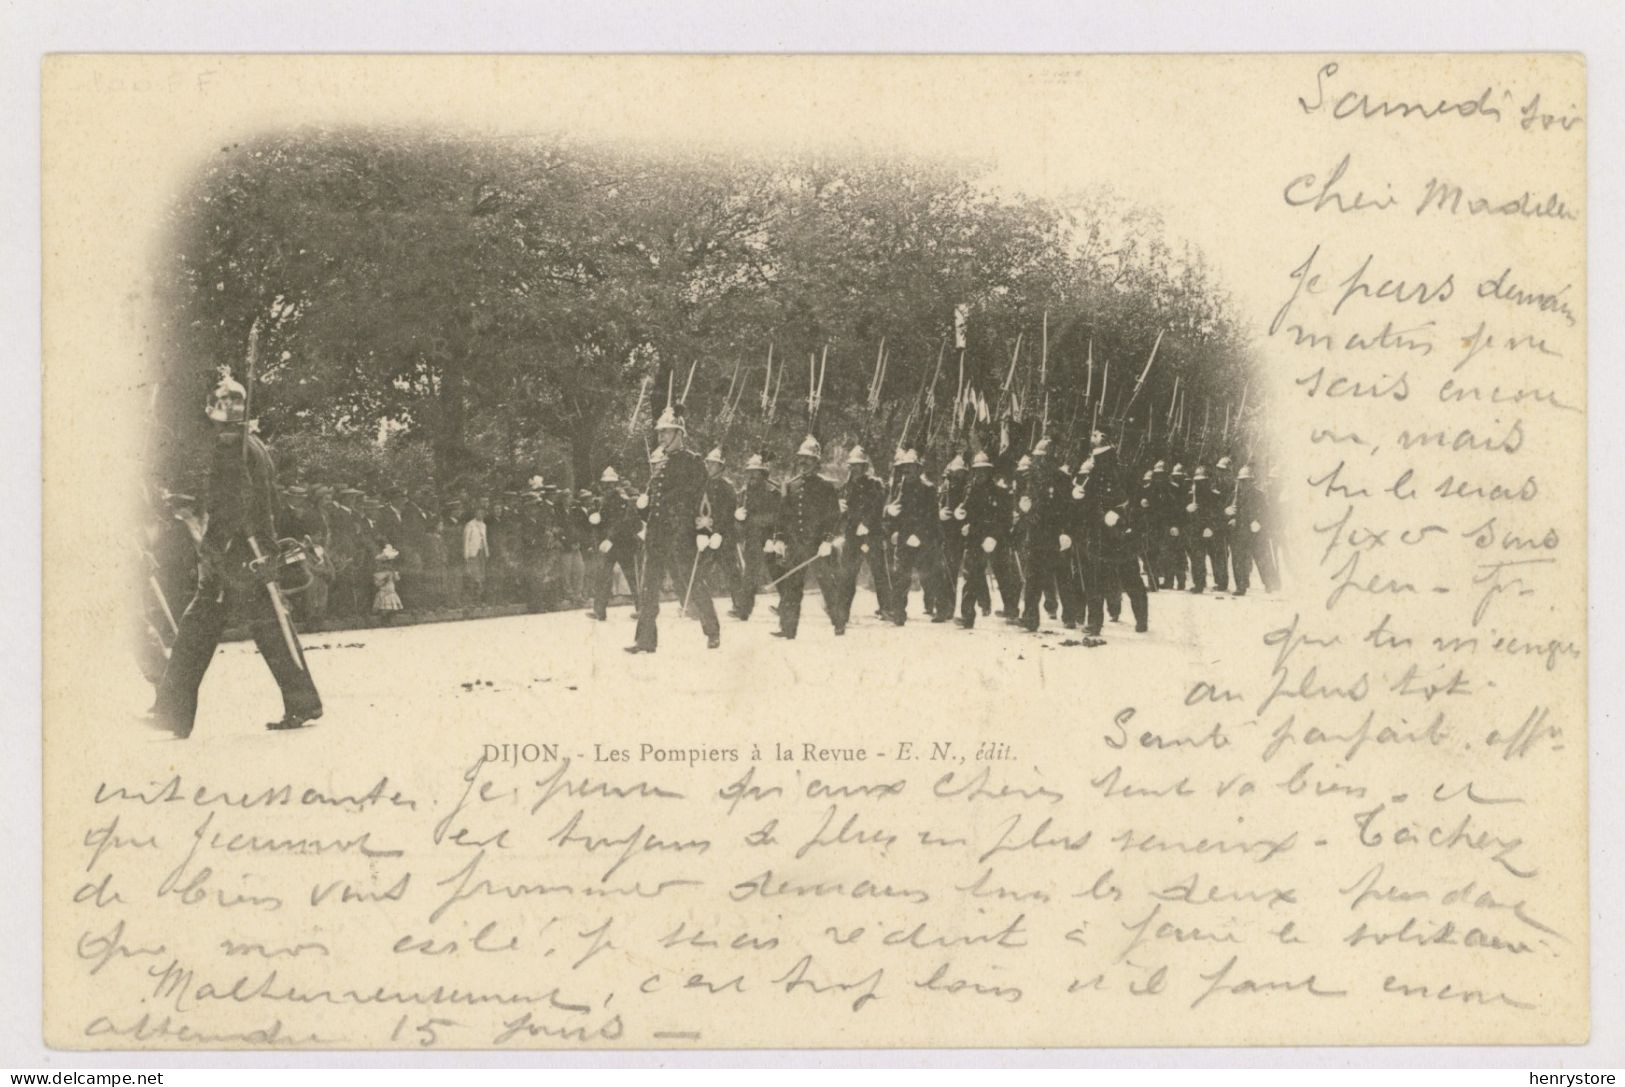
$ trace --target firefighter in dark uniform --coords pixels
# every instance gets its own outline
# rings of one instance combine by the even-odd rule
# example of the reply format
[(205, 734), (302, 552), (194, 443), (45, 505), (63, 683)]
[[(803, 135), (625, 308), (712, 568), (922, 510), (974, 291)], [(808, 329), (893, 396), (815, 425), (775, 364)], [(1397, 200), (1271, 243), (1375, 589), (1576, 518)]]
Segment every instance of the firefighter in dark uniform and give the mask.
[(741, 548), (738, 541), (739, 525), (737, 518), (738, 496), (733, 486), (725, 476), (726, 462), (722, 449), (716, 446), (706, 455), (704, 466), (707, 478), (705, 485), (706, 523), (702, 531), (707, 534), (707, 550), (702, 559), (708, 574), (707, 584), (717, 589), (726, 589), (731, 600), (737, 599), (740, 594), (744, 572)]
[(1190, 484), (1183, 465), (1176, 463), (1170, 474), (1164, 499), (1166, 503), (1165, 556), (1168, 572), (1168, 587), (1181, 591), (1186, 588), (1189, 563), (1188, 549), (1190, 545), (1186, 535), (1188, 516), (1186, 507), (1190, 500)]
[(613, 466), (607, 466), (601, 475), (598, 494), (586, 517), (593, 539), (592, 604), (587, 614), (599, 622), (607, 618), (607, 607), (614, 587), (614, 571), (618, 566), (635, 599), (638, 595), (638, 561), (642, 523), (632, 502), (626, 497), (621, 480)]
[(1099, 557), (1089, 563), (1097, 572), (1087, 603), (1086, 634), (1100, 634), (1100, 597), (1104, 596), (1106, 611), (1115, 623), (1120, 617), (1122, 595), (1128, 595), (1138, 632), (1147, 630), (1148, 612), (1147, 593), (1139, 571), (1140, 537), (1145, 533), (1138, 505), (1122, 486), (1116, 449), (1097, 434), (1097, 444), (1090, 458), (1093, 470), (1086, 485), (1085, 516), (1090, 518), (1085, 548)]
[(1025, 580), (1020, 624), (1028, 631), (1038, 630), (1041, 598), (1047, 586), (1058, 587), (1063, 620), (1070, 625), (1076, 624), (1077, 602), (1069, 570), (1073, 557), (1068, 554), (1074, 542), (1064, 529), (1071, 483), (1049, 461), (1051, 442), (1045, 437), (1034, 446), (1025, 487), (1018, 489), (1017, 505), (1021, 517), (1020, 554)]
[(967, 630), (974, 628), (978, 607), (986, 614), (991, 610), (991, 596), (986, 575), (1004, 544), (1004, 533), (1001, 521), (1006, 514), (1002, 494), (995, 481), (992, 462), (985, 452), (978, 451), (973, 457), (969, 481), (951, 515), (960, 537), (961, 568), (958, 575), (962, 581), (959, 624)]
[(1227, 501), (1214, 484), (1205, 465), (1198, 465), (1192, 480), (1191, 499), (1186, 505), (1187, 523), (1186, 533), (1191, 563), (1191, 581), (1190, 592), (1200, 594), (1206, 590), (1210, 563), (1214, 586), (1220, 593), (1228, 590), (1228, 549), (1224, 543), (1225, 526), (1223, 514)]
[(768, 546), (773, 540), (782, 496), (771, 482), (766, 459), (760, 454), (752, 454), (745, 466), (746, 482), (739, 492), (733, 515), (736, 527), (735, 537), (743, 574), (736, 587), (730, 614), (741, 620), (748, 620), (753, 611), (756, 593), (771, 577), (768, 571)]
[(1279, 581), (1267, 537), (1268, 510), (1264, 491), (1255, 484), (1253, 469), (1245, 464), (1238, 472), (1233, 504), (1227, 511), (1232, 525), (1230, 544), (1236, 596), (1244, 595), (1250, 587), (1250, 568), (1256, 564), (1265, 589), (1272, 594), (1278, 590)]
[(839, 613), (842, 626), (849, 622), (856, 593), (860, 568), (866, 563), (880, 613), (886, 615), (891, 607), (890, 572), (884, 528), (886, 497), (886, 485), (870, 473), (870, 460), (860, 444), (850, 451), (847, 460), (849, 475), (839, 494), (844, 544), (839, 580)]
[(247, 391), (222, 368), (221, 379), (208, 401), (207, 415), (217, 426), (207, 506), (208, 524), (200, 546), (201, 558), (197, 591), (182, 616), (169, 661), (158, 687), (152, 718), (155, 724), (185, 739), (193, 730), (200, 683), (212, 660), (230, 614), (246, 615), (256, 645), (278, 684), (283, 698), (283, 718), (266, 726), (274, 730), (298, 728), (322, 715), (322, 704), (301, 653), (290, 621), (284, 633), (267, 586), (276, 573), (277, 542), (273, 520), (278, 503), (275, 471), (268, 448), (247, 428)]
[(943, 602), (938, 612), (939, 621), (953, 616), (958, 593), (958, 583), (966, 541), (962, 530), (964, 525), (954, 518), (954, 511), (962, 507), (965, 493), (969, 480), (969, 470), (962, 455), (956, 453), (943, 468), (943, 478), (938, 488), (938, 516), (941, 542), (942, 564)]
[(836, 553), (844, 542), (839, 536), (841, 516), (835, 485), (818, 474), (822, 453), (820, 443), (810, 435), (802, 443), (796, 454), (796, 475), (785, 484), (775, 539), (786, 573), (779, 582), (779, 628), (773, 636), (792, 640), (797, 634), (805, 581), (809, 568), (814, 573), (836, 636), (844, 634), (845, 620), (839, 605), (840, 593)]
[(906, 623), (908, 598), (914, 573), (918, 571), (927, 596), (935, 603), (940, 591), (940, 531), (937, 523), (935, 494), (921, 479), (919, 456), (913, 448), (897, 451), (893, 467), (899, 474), (887, 507), (885, 531), (891, 545), (893, 562), (891, 619), (897, 626)]
[(652, 474), (647, 493), (638, 499), (646, 517), (644, 570), (640, 578), (637, 632), (634, 644), (625, 648), (630, 653), (654, 653), (658, 645), (657, 622), (662, 588), (669, 574), (681, 607), (685, 596), (697, 613), (709, 648), (720, 646), (720, 629), (704, 571), (700, 566), (697, 533), (703, 533), (708, 541), (713, 533), (707, 515), (706, 474), (701, 457), (685, 447), (686, 428), (680, 413), (668, 406), (655, 425), (660, 463), (651, 462)]
[(1157, 592), (1160, 588), (1158, 572), (1160, 559), (1155, 523), (1157, 516), (1156, 506), (1160, 500), (1161, 487), (1157, 480), (1154, 469), (1146, 469), (1134, 494), (1133, 505), (1138, 526), (1139, 544), (1139, 561), (1143, 564), (1147, 592)]

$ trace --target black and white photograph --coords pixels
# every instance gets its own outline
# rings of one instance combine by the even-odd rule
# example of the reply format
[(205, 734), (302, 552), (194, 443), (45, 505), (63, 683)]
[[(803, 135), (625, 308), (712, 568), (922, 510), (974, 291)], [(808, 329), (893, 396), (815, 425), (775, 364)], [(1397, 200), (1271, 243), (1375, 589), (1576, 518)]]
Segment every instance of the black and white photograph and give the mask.
[(1593, 1027), (1588, 840), (1586, 65), (1572, 53), (1021, 56), (54, 55), (44, 64), (44, 1040), (57, 1051), (705, 1051), (1584, 1044)]

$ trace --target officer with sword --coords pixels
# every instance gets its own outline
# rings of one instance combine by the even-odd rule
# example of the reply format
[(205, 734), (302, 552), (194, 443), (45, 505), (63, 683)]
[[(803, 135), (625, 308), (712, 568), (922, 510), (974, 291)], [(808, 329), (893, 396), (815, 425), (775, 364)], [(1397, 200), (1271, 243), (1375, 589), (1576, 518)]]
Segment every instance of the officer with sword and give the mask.
[[(207, 527), (200, 545), (201, 556), (197, 592), (183, 613), (151, 714), (153, 725), (184, 739), (193, 732), (199, 689), (230, 615), (246, 615), (252, 635), (283, 696), (283, 716), (265, 726), (272, 730), (298, 729), (322, 716), (323, 707), (300, 647), (277, 577), (285, 567), (303, 562), (296, 551), (282, 552), (272, 523), (278, 504), (275, 470), (267, 445), (249, 430), (248, 391), (222, 366), (220, 380), (207, 401), (207, 415), (216, 428), (207, 504)], [(253, 340), (251, 335), (249, 381), (253, 374)]]

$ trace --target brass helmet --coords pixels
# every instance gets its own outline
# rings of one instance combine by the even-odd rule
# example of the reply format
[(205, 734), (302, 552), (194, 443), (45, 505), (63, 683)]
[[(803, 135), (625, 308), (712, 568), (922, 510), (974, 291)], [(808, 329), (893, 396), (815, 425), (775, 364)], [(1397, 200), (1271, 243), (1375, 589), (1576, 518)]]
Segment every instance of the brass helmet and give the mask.
[(247, 393), (243, 385), (234, 379), (229, 366), (222, 365), (219, 369), (219, 381), (206, 399), (206, 415), (213, 422), (225, 424), (239, 424), (246, 422), (247, 404)]

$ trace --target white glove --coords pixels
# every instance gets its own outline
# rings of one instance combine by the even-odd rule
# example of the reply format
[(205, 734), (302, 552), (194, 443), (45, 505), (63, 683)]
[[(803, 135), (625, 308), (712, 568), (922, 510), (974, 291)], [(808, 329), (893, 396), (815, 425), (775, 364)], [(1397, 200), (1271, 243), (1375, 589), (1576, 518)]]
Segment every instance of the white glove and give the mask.
[(699, 532), (695, 538), (697, 550), (704, 550), (709, 549), (709, 533)]
[(1140, 501), (1140, 508), (1144, 509), (1148, 509), (1150, 505), (1149, 499), (1143, 498)]
[(635, 537), (641, 541), (646, 540), (647, 529), (644, 527), (639, 529)]
[(646, 494), (640, 494), (636, 501), (636, 508), (640, 510), (644, 510), (648, 508), (649, 502), (649, 496)]
[(955, 519), (962, 521), (966, 520), (968, 516), (968, 513), (965, 507), (962, 505), (955, 508), (954, 513)]
[(1186, 506), (1186, 512), (1191, 513), (1195, 513), (1197, 510), (1197, 505), (1194, 501)]
[(588, 519), (590, 524), (595, 526), (600, 524), (602, 519), (601, 514), (595, 511), (590, 514)]
[(1169, 532), (1171, 537), (1178, 537), (1180, 534), (1180, 529), (1176, 526), (1171, 526)]
[(1021, 512), (1029, 512), (1032, 507), (1032, 501), (1030, 496), (1022, 496), (1018, 502), (1018, 507)]
[(722, 546), (723, 538), (721, 534), (713, 532), (708, 539), (708, 545), (711, 550), (718, 550)]
[(735, 509), (734, 516), (736, 521), (743, 522), (747, 520), (748, 514), (746, 508), (741, 507)]
[(984, 552), (990, 554), (997, 548), (997, 540), (992, 537), (986, 537), (982, 542), (981, 547)]
[(861, 544), (860, 547), (860, 552), (867, 554), (869, 549), (867, 544)]
[(951, 511), (945, 507), (941, 507), (938, 512), (939, 520), (946, 521), (951, 518)]
[(771, 540), (766, 540), (763, 545), (763, 554), (775, 554), (775, 542)]
[(784, 541), (780, 540), (774, 542), (774, 551), (781, 558), (786, 556), (787, 552), (787, 545)]
[(820, 543), (817, 553), (819, 557), (827, 557), (831, 555), (833, 550), (831, 543), (827, 541)]
[(1084, 496), (1084, 488), (1080, 485), (1074, 485), (1071, 490), (1071, 495), (1074, 500), (1081, 500)]
[(833, 548), (837, 551), (842, 551), (846, 544), (846, 540), (844, 536), (837, 536), (833, 539), (832, 544)]
[(1069, 535), (1062, 533), (1059, 537), (1059, 546), (1061, 551), (1065, 551), (1071, 548), (1073, 541)]
[(902, 509), (901, 504), (894, 502), (886, 506), (886, 513), (892, 517), (900, 516)]
[(968, 537), (969, 527), (971, 527), (967, 524), (960, 527), (960, 533), (962, 537)]
[(708, 515), (701, 515), (696, 518), (695, 524), (697, 529), (710, 529), (713, 525), (713, 519)]
[(1224, 515), (1231, 518), (1236, 516), (1237, 511), (1235, 506), (1229, 506), (1225, 508)]
[(847, 512), (848, 506), (848, 501), (844, 498), (838, 498), (838, 504), (839, 510), (843, 513)]
[(1211, 528), (1205, 528), (1203, 531), (1203, 538), (1210, 538), (1213, 536), (1213, 532)]
[(1256, 521), (1251, 522), (1250, 529), (1255, 534), (1261, 532), (1261, 527), (1260, 523)]
[(1114, 527), (1119, 523), (1120, 515), (1114, 510), (1108, 510), (1104, 516), (1105, 524), (1109, 527)]
[(611, 540), (606, 539), (599, 544), (598, 549), (601, 553), (608, 554), (612, 549), (613, 544)]
[(867, 525), (860, 523), (857, 527), (855, 534), (859, 537), (867, 536), (869, 532)]
[(918, 548), (921, 544), (919, 537), (911, 534), (906, 541), (907, 545), (912, 548)]
[(894, 532), (891, 534), (890, 541), (894, 548), (899, 542), (899, 533)]

